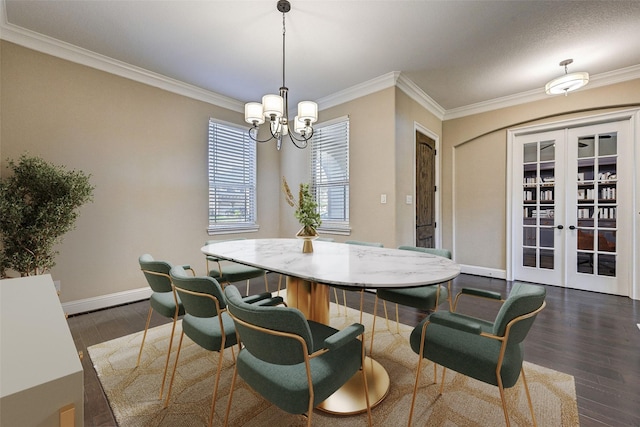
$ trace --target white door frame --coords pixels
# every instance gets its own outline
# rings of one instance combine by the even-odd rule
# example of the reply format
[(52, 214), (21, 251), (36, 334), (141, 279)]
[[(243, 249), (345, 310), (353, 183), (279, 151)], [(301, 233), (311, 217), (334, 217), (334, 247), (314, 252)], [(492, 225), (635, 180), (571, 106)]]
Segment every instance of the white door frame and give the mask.
[(633, 146), (633, 152), (634, 160), (632, 181), (635, 188), (632, 192), (632, 198), (631, 203), (635, 218), (632, 222), (632, 235), (635, 236), (631, 245), (633, 265), (628, 274), (628, 279), (630, 284), (629, 297), (633, 299), (640, 299), (640, 264), (638, 260), (640, 256), (640, 109), (633, 109), (584, 117), (515, 128), (507, 130), (507, 181), (506, 208), (507, 212), (506, 231), (507, 238), (506, 251), (507, 280), (514, 280), (513, 237), (515, 232), (513, 219), (516, 214), (513, 210), (513, 184), (514, 180), (513, 171), (513, 158), (514, 152), (513, 145), (517, 136), (532, 133), (537, 133), (561, 129), (579, 127), (614, 121), (629, 121), (631, 130), (631, 142)]

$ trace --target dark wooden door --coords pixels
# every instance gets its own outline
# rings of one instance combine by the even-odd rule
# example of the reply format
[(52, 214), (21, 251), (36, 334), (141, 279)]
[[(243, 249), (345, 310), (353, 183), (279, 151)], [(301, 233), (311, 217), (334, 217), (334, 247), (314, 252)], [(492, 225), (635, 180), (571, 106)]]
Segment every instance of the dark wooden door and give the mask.
[(435, 247), (435, 193), (436, 189), (435, 184), (435, 158), (436, 152), (435, 145), (435, 141), (422, 133), (416, 131), (416, 242), (416, 246), (430, 248)]

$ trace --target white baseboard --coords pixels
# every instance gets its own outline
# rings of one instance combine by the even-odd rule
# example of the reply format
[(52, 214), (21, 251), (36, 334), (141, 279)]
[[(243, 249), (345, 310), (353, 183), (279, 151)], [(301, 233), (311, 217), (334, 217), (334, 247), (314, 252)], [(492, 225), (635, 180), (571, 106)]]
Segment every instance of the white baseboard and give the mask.
[(506, 279), (506, 270), (495, 269), (491, 268), (461, 264), (461, 272), (464, 273), (474, 275), (503, 279)]
[(69, 315), (93, 311), (114, 306), (142, 300), (149, 298), (153, 292), (150, 287), (135, 289), (101, 296), (63, 303), (62, 306), (64, 312)]

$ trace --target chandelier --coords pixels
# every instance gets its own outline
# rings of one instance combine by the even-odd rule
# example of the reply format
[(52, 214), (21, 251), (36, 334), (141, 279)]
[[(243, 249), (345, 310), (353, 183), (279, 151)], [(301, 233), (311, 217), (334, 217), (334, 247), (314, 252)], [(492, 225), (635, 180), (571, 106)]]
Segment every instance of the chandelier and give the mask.
[[(298, 104), (298, 112), (293, 121), (289, 120), (288, 107), (288, 89), (285, 83), (285, 38), (286, 34), (285, 15), (291, 8), (289, 0), (278, 0), (277, 5), (277, 10), (282, 13), (282, 86), (279, 90), (279, 94), (270, 94), (263, 96), (262, 102), (250, 102), (245, 104), (245, 121), (253, 126), (248, 130), (250, 138), (259, 143), (275, 140), (277, 149), (280, 150), (283, 138), (287, 136), (296, 147), (302, 149), (306, 147), (309, 140), (313, 135), (313, 129), (312, 124), (317, 121), (318, 110), (317, 103), (310, 101), (303, 101)], [(258, 133), (259, 125), (263, 124), (268, 118), (270, 127), (270, 137), (264, 140), (258, 140)]]
[(574, 61), (571, 59), (567, 59), (560, 62), (559, 65), (564, 67), (565, 75), (552, 80), (545, 85), (545, 89), (546, 93), (552, 95), (564, 93), (566, 97), (568, 92), (576, 90), (586, 85), (589, 81), (589, 74), (586, 72), (577, 72), (568, 74), (567, 66)]

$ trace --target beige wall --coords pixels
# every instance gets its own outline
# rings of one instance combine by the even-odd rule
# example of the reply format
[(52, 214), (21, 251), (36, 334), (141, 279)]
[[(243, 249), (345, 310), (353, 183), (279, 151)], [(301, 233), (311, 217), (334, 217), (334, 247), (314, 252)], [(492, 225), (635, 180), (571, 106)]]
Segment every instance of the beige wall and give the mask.
[(491, 269), (506, 270), (506, 220), (507, 128), (530, 124), (554, 122), (569, 118), (582, 117), (613, 111), (605, 107), (628, 104), (640, 105), (640, 80), (632, 80), (624, 83), (574, 92), (565, 97), (561, 96), (550, 97), (536, 102), (445, 121), (443, 125), (443, 147), (442, 182), (444, 239), (443, 247), (455, 247), (455, 258), (458, 263)]
[[(204, 259), (199, 249), (207, 238), (207, 130), (209, 117), (242, 124), (241, 114), (24, 48), (2, 40), (1, 61), (1, 127), (2, 173), (6, 173), (6, 158), (16, 159), (25, 152), (42, 157), (48, 161), (91, 174), (91, 181), (95, 186), (94, 202), (83, 207), (76, 228), (65, 236), (51, 276), (61, 281), (63, 302), (81, 300), (147, 286), (137, 264), (137, 257), (145, 252), (174, 263), (189, 263), (200, 273), (205, 274)], [(279, 205), (271, 195), (278, 191), (279, 159), (274, 146), (260, 145), (258, 155), (259, 232), (246, 235), (252, 237), (270, 237), (279, 235)]]
[[(350, 236), (328, 235), (337, 241), (354, 240), (380, 242), (389, 248), (395, 245), (395, 178), (395, 153), (394, 149), (395, 133), (394, 115), (395, 101), (395, 88), (388, 88), (346, 103), (321, 111), (319, 123), (343, 116), (349, 116), (350, 126), (349, 168), (350, 172), (350, 222), (352, 230)], [(387, 194), (388, 200), (387, 204), (380, 204), (380, 194)], [(285, 164), (289, 165), (288, 159)]]

